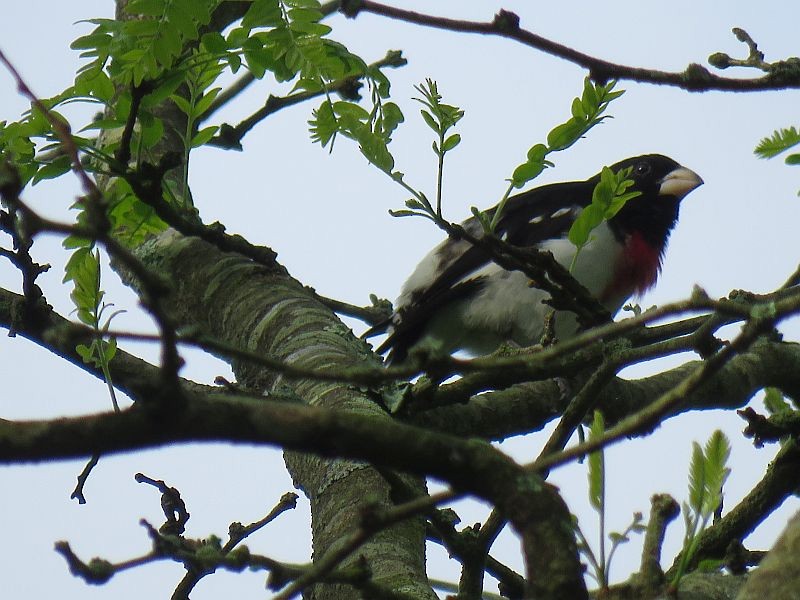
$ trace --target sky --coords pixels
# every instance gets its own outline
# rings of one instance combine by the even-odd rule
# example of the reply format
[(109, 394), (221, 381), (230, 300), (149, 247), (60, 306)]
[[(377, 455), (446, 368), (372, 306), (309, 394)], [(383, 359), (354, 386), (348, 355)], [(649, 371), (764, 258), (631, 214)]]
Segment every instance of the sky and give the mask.
[[(627, 93), (608, 110), (614, 116), (554, 161), (557, 167), (543, 174), (540, 183), (587, 178), (618, 159), (653, 152), (666, 154), (700, 174), (706, 183), (687, 197), (656, 288), (639, 301), (645, 307), (687, 297), (695, 283), (717, 297), (737, 288), (766, 293), (781, 284), (797, 266), (800, 169), (753, 157), (753, 147), (776, 128), (796, 124), (797, 91), (753, 94), (689, 93), (671, 88), (621, 83)], [(193, 444), (101, 459), (86, 488), (88, 503), (82, 507), (68, 497), (84, 461), (0, 467), (0, 525), (9, 549), (0, 568), (8, 597), (115, 598), (166, 597), (183, 574), (176, 564), (149, 565), (120, 575), (104, 586), (93, 587), (70, 575), (62, 559), (52, 551), (55, 540), (68, 540), (79, 555), (119, 561), (146, 553), (150, 543), (138, 519), (161, 523), (158, 492), (133, 480), (139, 471), (179, 488), (191, 514), (187, 536), (225, 535), (230, 521), (253, 522), (262, 517), (292, 485), (276, 449)], [(205, 147), (193, 154), (190, 171), (193, 196), (205, 222), (220, 221), (255, 243), (271, 246), (292, 274), (324, 295), (363, 305), (371, 293), (393, 300), (416, 263), (442, 235), (425, 219), (393, 219), (387, 210), (401, 208), (407, 193), (365, 162), (353, 144), (339, 139), (332, 154), (311, 143), (306, 131), (313, 103), (287, 109), (263, 122), (243, 140), (243, 154)], [(444, 216), (456, 222), (469, 215), (469, 206), (489, 207), (501, 198), (507, 178), (529, 149), (569, 115), (570, 100), (580, 92), (585, 72), (571, 64), (506, 40), (424, 29), (365, 14), (354, 20), (332, 17), (333, 36), (370, 62), (392, 49), (402, 49), (410, 64), (390, 73), (394, 99), (403, 109), (407, 120), (394, 137), (394, 156), (408, 183), (432, 191), (436, 170), (430, 132), (420, 120), (413, 87), (428, 77), (435, 79), (446, 102), (464, 108), (460, 147), (447, 158), (444, 182)], [(718, 50), (742, 58), (747, 50), (730, 32), (735, 25), (749, 32), (771, 61), (797, 54), (796, 26), (800, 5), (731, 1), (724, 6), (676, 0), (668, 5), (628, 1), (598, 3), (437, 2), (436, 14), (486, 21), (501, 7), (519, 13), (523, 27), (584, 52), (631, 65), (678, 71)], [(733, 507), (760, 477), (776, 448), (755, 449), (741, 436), (742, 422), (733, 414), (717, 411), (688, 415), (665, 424), (651, 438), (618, 444), (607, 453), (609, 529), (623, 530), (634, 511), (648, 512), (650, 495), (662, 491), (684, 500), (692, 440), (703, 442), (719, 427), (733, 440), (732, 471), (726, 490), (726, 507)], [(31, 0), (6, 7), (0, 23), (0, 46), (37, 94), (47, 97), (69, 85), (80, 60), (68, 43), (91, 28), (80, 20), (113, 15), (113, 2), (96, 0), (68, 3)], [(0, 367), (5, 393), (0, 396), (0, 418), (25, 419), (87, 414), (111, 408), (105, 385), (23, 339), (0, 337)], [(282, 560), (300, 563), (308, 559), (307, 504), (302, 498), (299, 507), (247, 542), (253, 549)], [(72, 311), (67, 290), (61, 283), (65, 256), (56, 237), (36, 239), (34, 257), (53, 266), (40, 281), (51, 304), (64, 315)], [(203, 600), (229, 594), (245, 600), (265, 597), (262, 574), (220, 574), (204, 579), (191, 597)], [(573, 465), (552, 475), (591, 539), (596, 539), (595, 519), (587, 508), (585, 465)], [(26, 191), (25, 199), (47, 216), (66, 219), (79, 186), (68, 177), (57, 184), (42, 184)], [(105, 272), (106, 299), (125, 311), (114, 324), (123, 329), (152, 330), (131, 293)], [(255, 85), (216, 120), (233, 123), (257, 109), (269, 94), (284, 94), (289, 88), (265, 80)], [(218, 375), (231, 376), (226, 364), (191, 351), (182, 375), (208, 384)], [(756, 549), (768, 547), (800, 504), (795, 498), (773, 516), (746, 543)], [(6, 71), (0, 71), (0, 120), (15, 120), (26, 107)], [(547, 435), (538, 434), (510, 439), (502, 446), (522, 462), (536, 456)], [(620, 549), (611, 579), (624, 579), (637, 564), (641, 539)], [(433, 576), (457, 581), (458, 570), (442, 551), (433, 547), (429, 556)], [(494, 555), (520, 569), (518, 542), (506, 531), (495, 546)], [(630, 369), (624, 376), (639, 377), (693, 358), (690, 354)], [(676, 522), (669, 530), (664, 561), (667, 567), (682, 541), (682, 523)], [(462, 503), (456, 508), (466, 524), (485, 518), (486, 506)], [(18, 291), (20, 277), (8, 263), (0, 262), (0, 286)], [(800, 339), (800, 324), (797, 318), (780, 326), (788, 340)], [(147, 345), (122, 345), (154, 361), (158, 350)], [(77, 125), (87, 122), (92, 112), (74, 107)], [(402, 6), (429, 11), (430, 3), (404, 2)]]

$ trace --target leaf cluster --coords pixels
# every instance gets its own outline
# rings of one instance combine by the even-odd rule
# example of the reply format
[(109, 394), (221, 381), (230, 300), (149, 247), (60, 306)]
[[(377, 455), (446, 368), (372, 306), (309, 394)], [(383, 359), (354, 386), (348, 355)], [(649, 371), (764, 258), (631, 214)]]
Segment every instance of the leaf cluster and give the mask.
[[(773, 132), (772, 136), (763, 138), (756, 147), (754, 151), (757, 156), (761, 158), (768, 159), (772, 158), (800, 144), (800, 133), (795, 126), (777, 130)], [(786, 165), (796, 165), (800, 164), (800, 153), (793, 153), (785, 158)]]
[(584, 79), (582, 95), (573, 99), (571, 106), (571, 118), (551, 129), (547, 136), (547, 144), (537, 143), (528, 150), (526, 161), (515, 168), (508, 187), (491, 219), (476, 209), (471, 210), (488, 231), (493, 232), (501, 219), (507, 199), (514, 188), (520, 188), (537, 177), (547, 168), (554, 166), (553, 162), (548, 159), (549, 154), (567, 149), (573, 145), (594, 127), (611, 116), (604, 114), (610, 103), (624, 94), (624, 90), (615, 90), (616, 82), (612, 81), (605, 84), (595, 83), (588, 76)]
[(611, 116), (603, 114), (612, 101), (624, 94), (624, 90), (614, 90), (617, 81), (611, 81), (606, 84), (595, 83), (587, 77), (584, 81), (583, 91), (580, 97), (574, 98), (571, 105), (571, 117), (564, 122), (556, 126), (547, 134), (547, 144), (540, 143), (531, 147), (527, 154), (527, 160), (516, 167), (511, 178), (511, 183), (514, 188), (520, 188), (538, 176), (547, 168), (554, 164), (546, 158), (549, 154), (567, 149), (588, 133), (594, 127)]
[[(435, 222), (442, 219), (442, 189), (444, 162), (446, 154), (456, 148), (461, 143), (461, 136), (457, 134), (447, 134), (464, 117), (464, 111), (456, 106), (442, 103), (443, 96), (439, 93), (437, 82), (429, 78), (425, 82), (413, 88), (422, 96), (414, 99), (423, 105), (420, 114), (427, 125), (436, 134), (436, 138), (432, 143), (432, 149), (438, 160), (437, 173), (436, 206), (434, 207), (423, 192), (406, 187), (414, 196), (405, 202), (407, 210), (390, 211), (391, 215), (396, 217), (421, 216), (431, 219)], [(401, 181), (401, 174), (393, 174), (396, 180)]]
[(631, 172), (631, 168), (622, 169), (615, 173), (608, 167), (604, 166), (601, 172), (600, 180), (593, 190), (592, 202), (582, 210), (568, 232), (568, 238), (580, 251), (590, 240), (591, 232), (603, 222), (614, 217), (628, 201), (640, 195), (640, 191), (628, 191), (634, 182), (628, 178)]
[(107, 332), (111, 321), (122, 311), (117, 311), (106, 317), (106, 313), (113, 305), (103, 303), (105, 293), (101, 288), (101, 269), (99, 252), (83, 246), (74, 252), (68, 262), (63, 283), (72, 282), (73, 288), (70, 296), (76, 307), (76, 314), (79, 320), (93, 329), (96, 334), (90, 345), (78, 344), (76, 350), (84, 361), (108, 373), (108, 365), (116, 354), (117, 344), (115, 337), (104, 339), (103, 335)]
[(404, 117), (399, 107), (393, 102), (376, 102), (369, 111), (353, 102), (343, 100), (334, 102), (329, 99), (313, 112), (313, 117), (309, 122), (312, 140), (320, 143), (323, 147), (334, 142), (335, 137), (339, 134), (356, 141), (362, 154), (370, 163), (394, 178), (402, 179), (402, 174), (393, 172), (395, 161), (388, 147), (392, 134), (400, 123), (404, 121)]
[[(592, 575), (602, 589), (607, 588), (611, 564), (616, 551), (621, 545), (630, 541), (631, 534), (644, 532), (646, 528), (643, 524), (643, 516), (641, 512), (634, 513), (632, 520), (622, 532), (610, 531), (607, 536), (612, 545), (606, 557), (605, 488), (606, 484), (605, 469), (605, 451), (601, 449), (589, 454), (588, 459), (588, 493), (590, 506), (597, 512), (599, 520), (599, 533), (598, 554), (594, 551), (575, 520), (575, 525), (578, 547), (589, 563), (592, 569)], [(589, 440), (601, 439), (605, 433), (605, 421), (601, 412), (596, 409), (589, 431)]]
[(722, 431), (715, 430), (704, 447), (694, 441), (689, 474), (689, 501), (683, 503), (683, 512), (686, 528), (681, 559), (671, 586), (676, 587), (696, 552), (700, 537), (711, 518), (721, 506), (723, 487), (730, 473), (727, 463), (731, 451), (730, 442)]
[[(98, 105), (103, 112), (71, 139), (83, 157), (81, 169), (107, 178), (102, 205), (114, 236), (132, 246), (167, 227), (148, 200), (139, 197), (131, 184), (144, 164), (157, 162), (156, 147), (165, 134), (165, 125), (154, 109), (168, 99), (185, 115), (186, 129), (176, 132), (184, 144), (181, 175), (164, 180), (162, 201), (188, 210), (188, 164), (190, 151), (208, 142), (218, 132), (218, 125), (203, 126), (222, 89), (217, 83), (225, 72), (235, 73), (244, 66), (257, 79), (269, 74), (278, 82), (295, 80), (295, 89), (323, 91), (330, 82), (367, 73), (376, 99), (388, 97), (389, 81), (377, 67), (370, 68), (341, 44), (325, 37), (332, 29), (319, 21), (324, 17), (317, 0), (253, 0), (240, 22), (225, 32), (209, 31), (209, 23), (221, 0), (131, 0), (125, 7), (126, 19), (91, 19), (94, 29), (71, 44), (86, 61), (76, 75), (73, 85), (52, 98), (40, 99), (52, 117), (68, 122), (59, 111), (68, 104), (78, 102)], [(73, 167), (48, 117), (34, 106), (18, 122), (0, 123), (0, 155), (15, 165), (24, 186), (63, 176)], [(386, 165), (385, 143), (403, 116), (395, 104), (378, 102), (374, 118), (366, 117), (357, 103), (333, 103), (328, 99), (327, 108), (337, 115), (343, 130), (360, 140), (366, 154)], [(71, 236), (64, 242), (66, 247), (77, 251), (66, 266), (67, 281), (84, 281), (94, 240)], [(76, 286), (75, 301), (80, 317), (86, 317), (91, 304), (86, 285)], [(77, 224), (90, 225), (83, 201), (75, 202)]]

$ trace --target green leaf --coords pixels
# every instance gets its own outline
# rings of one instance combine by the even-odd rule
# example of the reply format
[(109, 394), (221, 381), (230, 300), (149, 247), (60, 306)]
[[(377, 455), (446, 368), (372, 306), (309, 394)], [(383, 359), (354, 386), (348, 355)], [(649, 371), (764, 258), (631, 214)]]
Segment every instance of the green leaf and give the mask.
[(561, 151), (573, 145), (580, 137), (583, 132), (581, 124), (573, 120), (570, 120), (552, 129), (548, 134), (547, 139), (547, 143), (551, 151)]
[(696, 441), (692, 443), (692, 455), (690, 464), (689, 481), (689, 505), (695, 513), (700, 514), (705, 500), (706, 483), (705, 462), (702, 448)]
[(193, 111), (192, 110), (192, 115), (195, 119), (203, 115), (210, 107), (218, 95), (222, 88), (217, 87), (205, 91), (202, 98), (197, 102)]
[(292, 29), (296, 25), (303, 24), (316, 23), (320, 21), (323, 15), (319, 10), (308, 8), (292, 8), (288, 13), (289, 18), (292, 23)]
[(125, 126), (126, 122), (116, 119), (100, 119), (93, 121), (81, 129), (80, 132), (92, 130), (111, 130), (121, 128)]
[(308, 121), (311, 135), (312, 141), (318, 142), (324, 147), (333, 139), (338, 130), (338, 123), (332, 105), (329, 101), (325, 101), (320, 107), (312, 112), (312, 119)]
[(572, 103), (571, 110), (572, 115), (574, 119), (580, 120), (584, 120), (587, 118), (587, 114), (583, 106), (580, 98), (574, 98)]
[(132, 0), (125, 5), (125, 10), (128, 14), (148, 16), (161, 16), (165, 10), (165, 4), (164, 0)]
[(424, 110), (420, 110), (420, 113), (428, 126), (433, 130), (438, 133), (440, 132), (440, 127), (435, 119), (428, 111)]
[(520, 188), (527, 183), (539, 175), (545, 168), (543, 163), (539, 162), (534, 162), (528, 161), (518, 166), (513, 173), (512, 178), (512, 183), (516, 188)]
[(383, 138), (370, 132), (366, 132), (358, 137), (359, 145), (361, 151), (368, 161), (373, 164), (386, 173), (390, 173), (394, 166), (394, 160)]
[(92, 33), (78, 38), (70, 44), (70, 48), (74, 50), (86, 49), (107, 48), (110, 44), (113, 38), (109, 33), (96, 30)]
[(208, 52), (215, 54), (220, 54), (225, 53), (228, 49), (228, 43), (220, 33), (215, 31), (203, 34), (201, 38), (201, 43)]
[(51, 162), (44, 165), (36, 172), (32, 179), (33, 186), (43, 180), (54, 179), (70, 171), (71, 167), (71, 162), (69, 156), (60, 156)]
[[(198, 23), (202, 15), (196, 14), (191, 14), (175, 1), (169, 8), (167, 17), (169, 21), (174, 27), (177, 36), (185, 40), (193, 40), (197, 38), (199, 32)], [(190, 6), (195, 6), (202, 3), (190, 3)], [(220, 34), (213, 32), (217, 35), (221, 38)]]
[(183, 113), (190, 117), (192, 116), (193, 110), (191, 104), (188, 100), (177, 94), (173, 94), (170, 98)]
[(75, 349), (84, 362), (88, 364), (93, 362), (93, 350), (89, 347), (83, 344), (78, 344)]
[(730, 469), (726, 467), (730, 455), (731, 449), (729, 441), (722, 431), (716, 429), (705, 445), (705, 482), (707, 488), (702, 513), (706, 517), (710, 517), (721, 504), (722, 494), (722, 488), (730, 473)]
[(545, 160), (544, 160), (549, 151), (546, 145), (539, 143), (537, 143), (528, 150), (527, 154), (527, 158), (529, 162), (536, 163), (540, 163), (544, 164)]
[(383, 115), (382, 126), (384, 135), (388, 137), (396, 129), (398, 125), (404, 121), (404, 117), (399, 107), (394, 103), (388, 102), (382, 105), (382, 117)]
[(453, 134), (444, 140), (442, 151), (447, 152), (455, 148), (459, 144), (461, 140), (461, 136), (458, 134)]
[[(588, 463), (589, 495), (590, 504), (597, 510), (602, 510), (604, 505), (604, 484), (605, 480), (604, 463), (604, 453), (601, 449), (589, 454)], [(590, 441), (598, 439), (602, 437), (605, 431), (604, 419), (601, 411), (595, 410), (592, 424), (590, 429), (589, 436)]]
[(113, 359), (116, 354), (117, 350), (117, 342), (116, 338), (112, 337), (109, 341), (104, 343), (103, 352), (106, 363), (110, 363)]
[(191, 147), (195, 148), (206, 144), (217, 132), (220, 126), (214, 125), (213, 126), (209, 126), (198, 131), (192, 139), (191, 143)]
[(769, 387), (765, 389), (764, 405), (766, 409), (771, 415), (780, 414), (785, 414), (795, 412), (785, 400), (783, 393), (777, 388)]
[(604, 221), (609, 219), (616, 215), (628, 201), (642, 194), (638, 191), (626, 191), (633, 183), (628, 177), (631, 169), (623, 169), (615, 173), (605, 166), (601, 172), (600, 180), (596, 185), (593, 191), (592, 203), (583, 209), (571, 227), (567, 238), (580, 249), (589, 241), (591, 232)]
[(345, 101), (338, 101), (333, 104), (333, 107), (337, 115), (344, 117), (351, 117), (360, 121), (365, 121), (370, 118), (369, 112), (362, 107), (354, 103)]
[(62, 246), (66, 249), (88, 248), (92, 244), (92, 240), (86, 238), (82, 238), (75, 236), (67, 236), (62, 243)]
[(601, 207), (595, 204), (591, 204), (583, 209), (578, 217), (573, 223), (568, 233), (568, 238), (575, 246), (580, 248), (588, 243), (591, 233), (603, 220), (603, 212)]
[(771, 137), (763, 138), (755, 148), (754, 153), (760, 158), (768, 159), (776, 156), (800, 143), (800, 133), (796, 127), (793, 126), (788, 128), (783, 128), (775, 131)]

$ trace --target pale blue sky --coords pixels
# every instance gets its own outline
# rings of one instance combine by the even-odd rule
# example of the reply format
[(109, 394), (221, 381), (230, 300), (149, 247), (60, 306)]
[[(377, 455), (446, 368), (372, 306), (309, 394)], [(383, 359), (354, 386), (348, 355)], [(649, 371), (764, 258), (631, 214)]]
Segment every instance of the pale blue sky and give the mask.
[[(640, 301), (645, 306), (684, 298), (697, 283), (716, 296), (741, 288), (763, 293), (777, 287), (797, 266), (800, 169), (754, 158), (752, 147), (776, 128), (797, 123), (798, 91), (751, 94), (698, 93), (622, 83), (629, 92), (609, 109), (613, 117), (564, 155), (554, 157), (558, 168), (542, 176), (542, 182), (587, 178), (605, 165), (639, 153), (665, 153), (702, 175), (706, 183), (687, 198), (657, 288)], [(393, 299), (416, 262), (442, 236), (427, 220), (392, 220), (386, 210), (401, 207), (407, 194), (367, 164), (348, 140), (340, 139), (332, 156), (309, 142), (306, 131), (312, 105), (300, 105), (268, 119), (244, 139), (244, 153), (200, 149), (190, 165), (194, 197), (206, 223), (219, 220), (256, 243), (272, 246), (293, 274), (325, 295), (365, 304), (370, 293)], [(148, 539), (137, 523), (141, 516), (160, 523), (157, 492), (132, 480), (137, 470), (164, 479), (181, 490), (190, 510), (189, 535), (225, 534), (230, 521), (257, 521), (291, 485), (275, 450), (192, 445), (103, 459), (87, 485), (88, 505), (79, 506), (68, 498), (83, 461), (1, 468), (0, 526), (13, 550), (3, 561), (4, 589), (11, 598), (117, 598), (166, 597), (182, 574), (172, 565), (147, 566), (117, 577), (106, 586), (91, 587), (71, 576), (52, 548), (54, 540), (67, 539), (82, 557), (100, 556), (117, 561), (148, 551)], [(404, 109), (407, 122), (395, 136), (395, 157), (408, 182), (430, 191), (436, 173), (429, 132), (418, 117), (413, 87), (427, 77), (436, 79), (446, 100), (467, 112), (458, 128), (463, 140), (446, 165), (444, 213), (454, 221), (467, 217), (470, 205), (488, 206), (500, 199), (506, 179), (528, 148), (568, 115), (570, 99), (580, 92), (584, 73), (575, 66), (506, 40), (439, 32), (363, 15), (356, 19), (331, 18), (335, 37), (372, 62), (390, 49), (403, 49), (410, 65), (391, 74), (395, 99)], [(750, 32), (770, 61), (798, 54), (796, 28), (800, 6), (776, 2), (697, 3), (676, 0), (668, 4), (613, 1), (602, 6), (582, 1), (553, 6), (527, 2), (434, 2), (438, 13), (487, 21), (499, 7), (519, 12), (523, 27), (605, 59), (677, 71), (719, 50), (741, 57), (746, 50), (729, 32), (736, 25)], [(725, 506), (732, 507), (760, 476), (776, 449), (755, 450), (740, 437), (741, 422), (735, 415), (714, 411), (670, 422), (649, 439), (618, 445), (608, 453), (610, 528), (623, 529), (634, 510), (648, 511), (650, 494), (666, 491), (683, 500), (691, 441), (703, 440), (720, 427), (735, 441)], [(79, 62), (68, 43), (88, 28), (76, 20), (112, 14), (112, 2), (96, 0), (68, 3), (34, 0), (7, 6), (0, 24), (0, 46), (39, 95), (48, 96), (68, 85)], [(103, 384), (23, 340), (0, 337), (0, 368), (7, 390), (0, 399), (1, 418), (39, 418), (107, 410), (110, 404)], [(255, 549), (287, 561), (305, 561), (308, 550), (305, 503), (248, 543)], [(217, 575), (203, 580), (192, 597), (201, 600), (234, 594), (242, 600), (265, 598), (261, 575)], [(71, 310), (67, 290), (60, 285), (65, 257), (56, 238), (36, 240), (36, 257), (54, 266), (41, 280), (49, 301), (64, 315)], [(586, 508), (585, 467), (578, 465), (557, 472), (553, 477), (589, 532), (594, 520)], [(46, 214), (64, 217), (78, 186), (70, 182), (34, 187), (25, 197)], [(107, 276), (108, 300), (129, 311), (115, 323), (122, 328), (147, 328), (132, 295)], [(269, 94), (288, 89), (263, 81), (221, 117), (233, 122), (255, 109)], [(26, 106), (5, 71), (0, 71), (0, 120), (14, 120)], [(183, 374), (205, 382), (228, 372), (226, 366), (193, 353)], [(794, 500), (748, 542), (755, 548), (767, 547), (799, 504)], [(535, 457), (542, 435), (514, 439), (506, 444), (520, 460)], [(623, 579), (638, 562), (639, 539), (620, 551), (615, 576)], [(519, 568), (518, 547), (511, 534), (503, 534), (494, 553)], [(432, 551), (433, 576), (458, 580), (457, 571), (440, 550)], [(8, 264), (0, 261), (0, 286), (18, 290), (18, 276)], [(670, 529), (665, 561), (670, 561), (684, 531), (678, 521)], [(481, 519), (482, 507), (458, 507), (465, 524)], [(798, 319), (782, 328), (790, 340), (800, 338)], [(405, 1), (404, 6), (427, 10), (432, 3)], [(635, 369), (631, 376), (653, 371), (659, 364)], [(133, 347), (154, 360), (155, 349)]]

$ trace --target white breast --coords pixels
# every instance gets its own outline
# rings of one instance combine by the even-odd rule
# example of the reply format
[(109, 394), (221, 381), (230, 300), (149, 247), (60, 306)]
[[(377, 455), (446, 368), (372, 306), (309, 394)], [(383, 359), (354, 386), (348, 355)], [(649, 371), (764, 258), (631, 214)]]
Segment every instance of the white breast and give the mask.
[[(541, 301), (547, 298), (547, 294), (536, 288), (525, 274), (519, 271), (506, 271), (493, 262), (463, 277), (462, 281), (483, 277), (485, 282), (478, 293), (466, 299), (457, 301), (439, 311), (429, 323), (425, 333), (415, 346), (438, 349), (450, 352), (460, 348), (475, 354), (489, 353), (505, 342), (513, 342), (523, 347), (539, 343), (545, 318), (552, 309)], [(619, 246), (607, 224), (603, 223), (593, 232), (591, 241), (580, 253), (571, 273), (596, 297), (605, 291), (612, 279), (614, 267), (619, 258)], [(413, 301), (414, 293), (424, 289), (445, 265), (453, 260), (454, 253), (442, 257), (440, 245), (425, 257), (405, 284), (396, 306), (401, 309)], [(576, 252), (575, 246), (565, 238), (545, 242), (540, 248), (552, 252), (556, 260), (569, 269)], [(556, 320), (556, 335), (563, 338), (573, 334), (577, 326), (573, 314), (560, 314)], [(612, 298), (607, 301), (607, 307), (612, 313), (617, 311), (627, 298)], [(455, 242), (466, 248), (467, 242)]]

